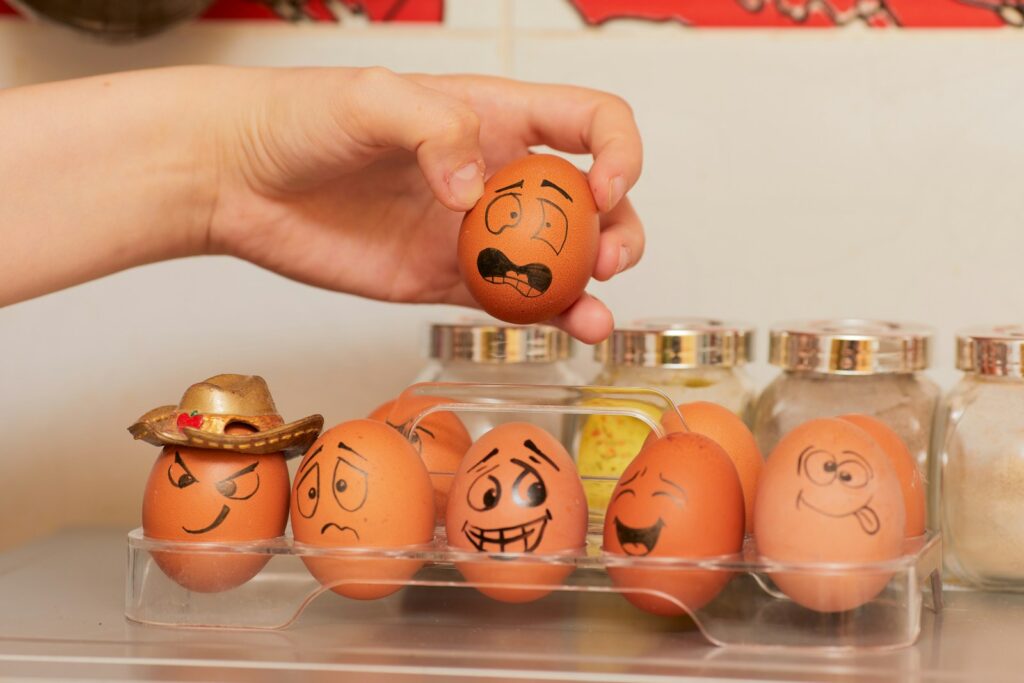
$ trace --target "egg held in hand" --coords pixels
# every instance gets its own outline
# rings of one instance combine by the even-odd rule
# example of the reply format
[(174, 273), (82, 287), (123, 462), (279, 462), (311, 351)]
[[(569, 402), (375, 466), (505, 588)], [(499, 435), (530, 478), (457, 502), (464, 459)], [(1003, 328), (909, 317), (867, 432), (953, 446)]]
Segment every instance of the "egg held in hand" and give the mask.
[[(407, 438), (420, 455), (429, 473), (434, 492), (436, 522), (443, 523), (447, 504), (448, 493), (455, 473), (464, 455), (471, 445), (471, 437), (460, 419), (453, 412), (439, 411), (430, 414), (418, 423), (413, 432)], [(412, 420), (416, 415), (432, 406), (449, 402), (445, 398), (405, 395), (377, 407), (368, 418), (384, 422), (403, 435)]]
[[(287, 520), (289, 483), (288, 473), (283, 454), (245, 455), (228, 451), (166, 445), (157, 459), (148, 478), (143, 500), (143, 531), (145, 536), (152, 539), (198, 542), (240, 542), (273, 539), (283, 534)], [(197, 592), (220, 592), (242, 585), (258, 573), (270, 559), (270, 554), (162, 552), (152, 551), (153, 558), (164, 573), (185, 588)]]
[[(558, 440), (541, 428), (531, 424), (513, 422), (495, 427), (474, 443), (464, 458), (450, 490), (446, 520), (448, 544), (455, 549), (484, 554), (522, 553), (539, 557), (548, 554), (564, 555), (584, 547), (587, 527), (587, 508), (583, 488), (572, 459)], [(489, 597), (506, 602), (529, 602), (547, 595), (573, 571), (572, 564), (546, 564), (518, 559), (514, 556), (502, 555), (482, 562), (456, 562), (456, 566), (468, 582)]]
[[(710, 438), (691, 432), (669, 434), (663, 438), (650, 440), (622, 474), (614, 490), (605, 518), (603, 547), (606, 554), (633, 558), (676, 558), (697, 559), (734, 554), (741, 550), (744, 536), (744, 509), (743, 492), (738, 475), (727, 453)], [(608, 566), (608, 573), (625, 598), (641, 609), (657, 615), (676, 616), (700, 609), (716, 597), (731, 578), (731, 573), (722, 571), (670, 568), (615, 566)]]
[[(336, 548), (400, 548), (428, 543), (432, 540), (434, 524), (434, 492), (426, 468), (412, 445), (392, 428), (381, 422), (364, 419), (342, 423), (323, 433), (305, 455), (296, 473), (291, 502), (292, 529), (295, 540), (306, 545)], [(397, 591), (423, 565), (420, 560), (366, 558), (356, 553), (342, 559), (302, 555), (303, 562), (321, 584), (344, 596), (359, 599), (377, 599)]]
[[(772, 452), (763, 470), (755, 506), (754, 528), (758, 549), (762, 557), (782, 563), (836, 563), (853, 565), (874, 563), (899, 558), (904, 544), (905, 512), (899, 481), (888, 457), (869, 434), (848, 421), (837, 419), (814, 419), (787, 433)], [(847, 569), (782, 572), (771, 572), (770, 577), (787, 596), (799, 604), (819, 612), (838, 612), (857, 608), (877, 596), (890, 580), (892, 573), (863, 567)]]
[(516, 324), (536, 323), (550, 319), (566, 310), (582, 295), (596, 265), (599, 241), (599, 222), (598, 213), (586, 176), (567, 161), (553, 155), (540, 154), (528, 156), (508, 164), (486, 181), (482, 198), (464, 217), (458, 239), (458, 265), (467, 289), (485, 311), (499, 319)]

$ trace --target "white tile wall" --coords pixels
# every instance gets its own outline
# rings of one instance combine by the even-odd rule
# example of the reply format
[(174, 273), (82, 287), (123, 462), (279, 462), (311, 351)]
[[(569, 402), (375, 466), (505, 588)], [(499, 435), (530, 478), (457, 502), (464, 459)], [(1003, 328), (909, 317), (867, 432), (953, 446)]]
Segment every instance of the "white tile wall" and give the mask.
[[(711, 314), (746, 319), (763, 327), (780, 318), (816, 315), (888, 316), (932, 322), (940, 330), (937, 377), (949, 384), (952, 330), (973, 322), (1024, 319), (1024, 291), (1018, 284), (1024, 241), (1024, 201), (1021, 196), (1024, 103), (1018, 81), (1024, 41), (1011, 32), (698, 32), (671, 25), (613, 22), (603, 29), (587, 28), (564, 0), (448, 0), (448, 27), (213, 24), (189, 26), (140, 45), (111, 48), (54, 28), (0, 20), (0, 87), (127, 68), (197, 62), (237, 64), (381, 64), (400, 70), (506, 73), (519, 78), (577, 83), (618, 92), (633, 103), (647, 148), (645, 176), (632, 195), (647, 225), (651, 249), (637, 270), (593, 290), (610, 303), (620, 320), (662, 313)], [(152, 265), (0, 310), (0, 433), (4, 438), (0, 512), (0, 547), (66, 524), (137, 524), (141, 485), (157, 449), (132, 442), (124, 428), (144, 410), (176, 399), (187, 383), (221, 371), (256, 372), (266, 376), (287, 419), (319, 410), (332, 422), (362, 414), (406, 384), (421, 366), (418, 354), (424, 322), (455, 313), (437, 308), (384, 305), (312, 289), (222, 257)], [(288, 311), (288, 326), (266, 326), (267, 313)]]

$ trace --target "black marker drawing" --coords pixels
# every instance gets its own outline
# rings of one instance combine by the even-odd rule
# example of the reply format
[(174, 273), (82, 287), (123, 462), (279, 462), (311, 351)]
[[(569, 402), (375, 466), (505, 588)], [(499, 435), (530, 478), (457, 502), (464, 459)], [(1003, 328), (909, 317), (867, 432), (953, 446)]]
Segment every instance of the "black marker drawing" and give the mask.
[(301, 516), (308, 519), (314, 516), (318, 507), (319, 501), (319, 463), (315, 463), (302, 476), (295, 488), (296, 501), (299, 512)]
[(807, 447), (800, 453), (797, 463), (797, 472), (815, 486), (815, 502), (809, 501), (804, 489), (799, 490), (795, 503), (796, 509), (807, 508), (819, 514), (833, 518), (854, 517), (864, 532), (869, 535), (876, 535), (881, 528), (880, 518), (870, 505), (874, 497), (870, 495), (864, 503), (852, 509), (835, 510), (819, 497), (828, 494), (828, 488), (837, 483), (843, 488), (837, 490), (855, 490), (865, 488), (874, 475), (869, 462), (858, 453), (846, 450), (841, 452), (843, 459), (839, 459), (829, 451), (812, 446)]
[(486, 248), (478, 253), (477, 264), (478, 272), (483, 279), (492, 284), (509, 285), (526, 298), (532, 298), (544, 294), (550, 286), (552, 281), (552, 271), (542, 263), (532, 263), (522, 266), (517, 265), (498, 249), (492, 248)]
[(467, 519), (462, 528), (463, 533), (477, 551), (498, 552), (533, 552), (541, 543), (547, 524), (552, 518), (550, 510), (545, 510), (545, 514), (526, 523), (518, 525), (487, 529), (471, 525)]
[(541, 221), (531, 238), (544, 242), (553, 250), (556, 255), (560, 255), (567, 238), (568, 226), (568, 220), (564, 212), (557, 204), (545, 199), (538, 199), (542, 209)]
[(248, 500), (259, 490), (260, 482), (259, 474), (255, 470), (260, 462), (256, 461), (246, 467), (239, 470), (228, 477), (220, 481), (215, 485), (219, 493), (232, 500)]
[(510, 462), (522, 468), (522, 472), (515, 479), (512, 488), (513, 502), (520, 507), (536, 507), (544, 503), (548, 497), (546, 487), (538, 471), (528, 463), (514, 457)]
[(208, 525), (200, 529), (190, 529), (183, 526), (181, 527), (186, 533), (193, 534), (201, 534), (209, 532), (219, 526), (227, 517), (230, 512), (230, 508), (226, 505), (223, 505), (221, 510), (217, 517)]
[(517, 193), (507, 193), (494, 198), (486, 207), (484, 220), (486, 229), (493, 234), (498, 235), (507, 229), (514, 228), (519, 225), (522, 215), (521, 195)]
[(173, 486), (183, 489), (193, 484), (198, 482), (181, 457), (180, 452), (175, 451), (174, 461), (168, 468), (168, 479)]
[(553, 182), (547, 179), (543, 179), (541, 183), (541, 187), (549, 187), (554, 189), (562, 195), (566, 199), (571, 203), (573, 200), (571, 196), (563, 189)]
[(665, 523), (661, 517), (652, 525), (645, 527), (630, 527), (624, 523), (616, 516), (614, 520), (617, 539), (626, 554), (633, 556), (645, 556), (652, 552), (656, 546)]
[(345, 458), (338, 457), (335, 464), (332, 492), (336, 501), (341, 508), (350, 512), (358, 511), (365, 503), (368, 493), (368, 472), (354, 465)]
[(349, 526), (344, 526), (331, 522), (327, 522), (321, 527), (320, 534), (323, 535), (329, 530), (333, 529), (340, 533), (350, 532), (355, 536), (356, 540), (361, 540), (357, 530)]

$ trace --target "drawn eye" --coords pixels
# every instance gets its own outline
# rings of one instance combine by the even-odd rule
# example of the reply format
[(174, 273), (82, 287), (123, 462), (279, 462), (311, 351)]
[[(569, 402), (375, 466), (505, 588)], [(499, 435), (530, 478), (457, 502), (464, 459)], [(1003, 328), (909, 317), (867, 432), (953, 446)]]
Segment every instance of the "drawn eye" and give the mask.
[(568, 224), (566, 215), (558, 205), (546, 199), (538, 199), (542, 209), (541, 223), (531, 238), (546, 242), (558, 256), (562, 250), (566, 241)]
[(316, 512), (319, 501), (319, 463), (315, 463), (311, 468), (307, 470), (298, 483), (295, 488), (296, 503), (301, 516), (307, 519), (313, 517)]
[(853, 460), (846, 460), (838, 464), (838, 477), (840, 482), (845, 486), (852, 488), (861, 488), (865, 486), (870, 478), (870, 474), (867, 468), (860, 462)]
[(367, 473), (363, 470), (353, 465), (345, 459), (339, 457), (336, 462), (332, 486), (332, 492), (337, 503), (344, 509), (351, 512), (360, 509), (365, 502), (368, 494)]
[(515, 227), (519, 224), (522, 214), (520, 195), (515, 193), (506, 193), (495, 198), (488, 204), (485, 215), (485, 225), (492, 234), (499, 234), (506, 229)]
[(516, 504), (522, 507), (535, 507), (545, 503), (547, 496), (546, 486), (535, 470), (527, 469), (516, 478), (513, 484), (513, 499)]
[(256, 470), (259, 462), (255, 462), (216, 484), (217, 491), (226, 497), (235, 500), (245, 500), (253, 496), (259, 488), (259, 476)]
[(470, 487), (467, 493), (467, 503), (476, 511), (483, 512), (495, 508), (501, 500), (502, 489), (500, 481), (492, 475), (485, 473), (479, 476)]
[(171, 484), (176, 487), (182, 489), (192, 485), (198, 481), (188, 469), (181, 457), (176, 451), (174, 460), (168, 469), (168, 478)]
[(804, 464), (806, 474), (812, 483), (821, 486), (828, 486), (836, 479), (837, 464), (834, 456), (826, 451), (817, 450), (811, 453), (807, 456)]

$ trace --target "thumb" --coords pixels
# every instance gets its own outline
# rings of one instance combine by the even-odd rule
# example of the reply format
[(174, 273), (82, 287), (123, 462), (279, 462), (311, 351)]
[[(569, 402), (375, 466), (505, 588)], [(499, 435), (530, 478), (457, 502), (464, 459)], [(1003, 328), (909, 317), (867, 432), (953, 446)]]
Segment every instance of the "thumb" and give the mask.
[(436, 198), (447, 208), (457, 211), (465, 211), (471, 208), (483, 193), (484, 164), (479, 142), (480, 122), (477, 114), (462, 101), (422, 85), (382, 68), (363, 69), (355, 78), (355, 91), (351, 99), (353, 130), (349, 131), (353, 138), (374, 147), (399, 147), (415, 153), (422, 173)]

